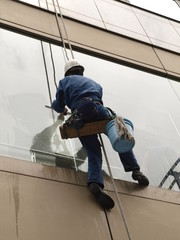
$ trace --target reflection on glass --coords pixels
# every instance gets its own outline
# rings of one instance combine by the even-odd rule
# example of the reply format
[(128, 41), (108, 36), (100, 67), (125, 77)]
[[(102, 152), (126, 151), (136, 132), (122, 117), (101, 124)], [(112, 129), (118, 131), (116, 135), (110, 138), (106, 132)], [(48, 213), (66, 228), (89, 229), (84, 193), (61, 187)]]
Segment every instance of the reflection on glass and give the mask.
[[(50, 107), (50, 98), (54, 98), (56, 90), (56, 83), (63, 77), (64, 61), (62, 48), (45, 43), (1, 29), (0, 32), (0, 52), (1, 56), (0, 63), (0, 81), (1, 85), (0, 94), (1, 122), (0, 137), (0, 154), (43, 163), (64, 167), (74, 168), (83, 171), (87, 171), (87, 161), (86, 156), (78, 139), (74, 139), (62, 140), (59, 132), (59, 126), (65, 119), (57, 115)], [(156, 186), (160, 186), (164, 178), (180, 157), (180, 83), (172, 81), (168, 79), (143, 72), (100, 59), (76, 52), (74, 52), (75, 58), (79, 60), (85, 67), (85, 75), (97, 81), (103, 86), (104, 98), (104, 105), (111, 108), (117, 113), (131, 120), (135, 127), (135, 132), (136, 144), (134, 150), (135, 154), (143, 172), (148, 176), (151, 185)], [(132, 181), (130, 173), (125, 173), (119, 160), (118, 154), (114, 152), (107, 137), (103, 134), (103, 139), (111, 166), (114, 178), (122, 179)], [(176, 180), (180, 170), (180, 164), (177, 164), (172, 175), (170, 173), (162, 185), (162, 187), (179, 190), (177, 182), (173, 183), (175, 178)], [(103, 169), (106, 174), (108, 174), (106, 163), (104, 162)], [(47, 73), (45, 70), (45, 64), (47, 68)]]
[[(172, 86), (173, 81), (157, 76), (132, 69), (102, 60), (88, 56), (82, 56), (82, 54), (78, 54), (78, 58), (83, 62), (86, 70), (85, 74), (99, 82), (104, 88), (104, 104), (114, 110), (119, 114), (128, 118), (134, 123), (135, 127), (136, 146), (135, 146), (134, 150), (142, 170), (150, 179), (151, 185), (158, 186), (170, 168), (180, 156), (180, 125), (178, 125), (180, 121), (180, 102), (176, 95)], [(104, 136), (104, 140), (107, 152), (113, 169), (114, 177), (132, 181), (131, 180), (131, 176), (124, 172), (124, 171), (116, 153), (112, 149), (108, 139)], [(171, 184), (172, 179), (168, 179), (168, 184)], [(107, 169), (106, 164), (105, 164), (103, 169)], [(179, 87), (180, 83), (176, 82)]]
[[(139, 0), (124, 0), (124, 2), (130, 3), (134, 5), (148, 10), (165, 16), (176, 20), (180, 21), (180, 9), (178, 5), (175, 1), (171, 0), (157, 0), (159, 1), (153, 0), (149, 1)], [(76, 4), (74, 4), (73, 0), (58, 0), (59, 3), (63, 8), (68, 9), (73, 12), (78, 12), (82, 14), (83, 15), (89, 16), (89, 13), (93, 14), (98, 11), (94, 8), (93, 4), (93, 1), (89, 1), (85, 0), (81, 1), (82, 0), (76, 0)], [(23, 2), (24, 2), (54, 11), (53, 2), (54, 1), (51, 0), (17, 0)], [(117, 3), (113, 0), (109, 0), (105, 2), (107, 2), (112, 4), (112, 5)], [(104, 2), (106, 1), (100, 0), (96, 0), (96, 2)], [(56, 0), (54, 2), (56, 5)], [(91, 11), (94, 10), (96, 11)]]
[[(103, 21), (105, 25), (108, 30), (116, 32), (128, 36), (139, 39), (140, 40), (148, 42), (149, 40), (147, 36), (138, 19), (132, 10), (133, 9), (129, 6), (121, 3), (117, 3), (116, 1), (108, 1), (96, 0), (97, 4), (97, 6), (102, 17)], [(111, 11), (108, 10), (111, 9)]]
[(169, 170), (167, 173), (164, 177), (159, 185), (159, 187), (163, 187), (163, 185), (165, 185), (167, 180), (171, 177), (172, 178), (171, 183), (168, 188), (169, 189), (171, 189), (175, 187), (177, 188), (177, 186), (179, 190), (180, 188), (180, 165), (179, 167), (180, 161), (180, 157), (173, 165)]
[[(63, 124), (64, 120), (64, 118), (62, 117), (58, 117), (53, 124), (44, 129), (39, 133), (34, 136), (30, 150), (33, 157), (33, 161), (38, 162), (46, 163), (47, 164), (61, 167), (72, 168), (78, 168), (83, 162), (83, 161), (86, 157), (84, 151), (82, 147), (75, 149), (72, 145), (72, 140), (67, 140), (65, 141), (59, 138), (59, 126)], [(71, 152), (69, 152), (69, 149), (71, 149)]]
[(39, 6), (38, 0), (20, 0), (18, 1), (24, 2), (37, 6)]
[[(159, 1), (153, 0), (149, 1), (139, 0), (130, 0), (130, 4), (131, 3), (135, 5), (143, 8), (154, 12), (171, 18), (180, 21), (180, 9), (176, 3), (172, 0), (157, 0)], [(167, 10), (168, 8), (168, 12)]]
[(171, 84), (174, 91), (178, 99), (180, 100), (180, 86), (179, 82), (173, 81), (171, 81)]
[(151, 41), (154, 45), (156, 45), (160, 46), (164, 48), (170, 49), (176, 52), (180, 52), (180, 37), (178, 33), (175, 29), (175, 25), (174, 27), (171, 20), (171, 22), (167, 19), (162, 19), (164, 18), (158, 16), (154, 17), (152, 14), (148, 13), (144, 14), (142, 11), (136, 10), (136, 15)]
[[(63, 121), (63, 119), (57, 119), (57, 115), (51, 109), (46, 107), (51, 105), (51, 98), (55, 95), (56, 87), (54, 81), (54, 72), (52, 66), (52, 60), (50, 56), (50, 46), (44, 43), (43, 48), (42, 47), (41, 42), (33, 39), (10, 32), (0, 29), (0, 54), (4, 57), (0, 59), (0, 79), (1, 87), (0, 92), (1, 126), (3, 126), (0, 130), (0, 151), (3, 155), (16, 157), (18, 158), (40, 162), (45, 162), (52, 165), (60, 165), (60, 159), (69, 159), (69, 161), (77, 170), (76, 158), (85, 159), (80, 143), (75, 143), (75, 140), (69, 141), (65, 141), (60, 138), (59, 130), (59, 126)], [(53, 60), (55, 61), (57, 55), (61, 55), (61, 59), (63, 58), (61, 49), (59, 48)], [(46, 73), (44, 64), (46, 64), (48, 72)], [(42, 51), (44, 50), (45, 62), (43, 58)], [(58, 60), (55, 64), (59, 64)]]

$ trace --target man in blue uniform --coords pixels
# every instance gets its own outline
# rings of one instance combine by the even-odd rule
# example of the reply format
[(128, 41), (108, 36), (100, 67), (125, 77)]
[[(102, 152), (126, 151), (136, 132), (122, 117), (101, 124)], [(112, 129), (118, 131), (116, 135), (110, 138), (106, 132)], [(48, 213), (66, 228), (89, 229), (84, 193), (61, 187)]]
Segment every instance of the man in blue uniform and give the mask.
[[(103, 105), (102, 97), (103, 93), (101, 85), (89, 78), (83, 76), (84, 68), (83, 66), (79, 64), (76, 60), (72, 59), (67, 62), (65, 66), (65, 77), (61, 80), (60, 80), (56, 95), (56, 99), (52, 102), (52, 108), (57, 112), (66, 115), (68, 110), (67, 107), (73, 112), (76, 111), (80, 118), (84, 121), (90, 121), (104, 119), (109, 116), (109, 111)], [(103, 177), (102, 172), (102, 155), (100, 143), (97, 134), (93, 135), (85, 136), (79, 138), (87, 154), (88, 158), (88, 179), (87, 183), (90, 190), (97, 200), (102, 207), (106, 209), (110, 209), (114, 207), (114, 201), (103, 191), (104, 185)], [(148, 186), (149, 182), (146, 176), (142, 173), (135, 157), (132, 151), (124, 153), (119, 153), (120, 159), (126, 172), (132, 171), (132, 178), (137, 181), (141, 185)]]

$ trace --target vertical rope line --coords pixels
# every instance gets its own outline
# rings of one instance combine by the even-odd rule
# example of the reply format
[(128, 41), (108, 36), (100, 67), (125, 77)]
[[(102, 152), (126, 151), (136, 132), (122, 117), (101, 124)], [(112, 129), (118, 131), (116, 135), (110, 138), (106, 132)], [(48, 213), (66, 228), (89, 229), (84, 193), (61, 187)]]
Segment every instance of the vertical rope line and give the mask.
[(112, 172), (111, 169), (107, 156), (104, 145), (101, 135), (100, 133), (99, 136), (101, 144), (104, 154), (105, 158), (108, 168), (109, 173), (111, 178), (111, 180), (113, 184), (114, 189), (117, 200), (118, 206), (122, 216), (124, 223), (125, 227), (128, 237), (129, 240), (132, 240), (128, 226), (125, 215), (120, 199), (118, 193), (115, 182), (113, 178)]
[[(46, 62), (44, 50), (43, 43), (44, 42), (40, 41), (41, 45), (42, 55), (43, 55), (43, 59), (45, 70), (47, 82), (48, 90), (49, 94), (50, 102), (52, 105), (52, 101), (51, 92), (49, 80), (47, 67)], [(53, 110), (51, 109), (52, 116), (53, 120), (53, 122), (55, 122), (55, 118)], [(40, 8), (41, 6), (40, 0), (38, 0), (39, 6)], [(46, 0), (46, 5), (48, 10), (48, 5), (47, 0)]]
[(57, 90), (58, 87), (56, 81), (56, 73), (54, 61), (52, 50), (51, 44), (49, 44), (50, 52), (52, 65), (53, 69), (54, 83), (56, 87)]
[(66, 26), (64, 22), (64, 20), (61, 10), (58, 0), (56, 0), (57, 5), (58, 7), (62, 22), (66, 37), (68, 42), (69, 48), (70, 49), (72, 58), (74, 59), (74, 55), (73, 52), (69, 39), (67, 31)]
[(39, 7), (41, 7), (40, 0), (38, 0)]
[[(57, 90), (56, 76), (55, 66), (53, 57), (51, 44), (49, 43), (50, 52), (52, 65), (53, 69), (54, 83)], [(46, 6), (49, 11), (48, 3), (47, 0), (45, 0)], [(39, 6), (40, 8), (41, 6), (40, 0), (38, 0)]]
[(53, 5), (55, 13), (56, 20), (59, 33), (62, 41), (65, 54), (67, 60), (69, 60), (69, 59), (66, 48), (64, 39), (62, 35), (61, 28), (59, 23), (59, 19), (58, 14), (56, 9), (54, 0), (52, 0)]
[[(48, 3), (48, 2), (49, 1), (45, 0), (46, 4), (47, 10), (49, 10)], [(40, 1), (41, 0), (39, 0), (39, 1)]]
[(51, 92), (50, 87), (48, 74), (46, 62), (45, 58), (44, 49), (42, 41), (41, 42), (41, 46), (43, 58), (45, 70), (47, 82), (48, 89), (50, 101), (51, 105), (52, 103)]

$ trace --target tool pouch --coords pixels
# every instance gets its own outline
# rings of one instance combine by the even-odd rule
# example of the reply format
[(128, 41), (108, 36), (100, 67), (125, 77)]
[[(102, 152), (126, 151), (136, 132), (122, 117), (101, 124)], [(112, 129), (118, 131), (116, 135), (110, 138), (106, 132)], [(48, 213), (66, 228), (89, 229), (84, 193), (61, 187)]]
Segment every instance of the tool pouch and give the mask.
[(77, 113), (80, 119), (81, 119), (86, 122), (86, 121), (90, 121), (94, 119), (97, 114), (96, 106), (94, 102), (93, 102), (91, 98), (83, 98), (83, 99), (79, 101), (77, 108)]
[(77, 129), (81, 129), (83, 127), (84, 123), (82, 119), (77, 116), (75, 119), (74, 124), (74, 128)]

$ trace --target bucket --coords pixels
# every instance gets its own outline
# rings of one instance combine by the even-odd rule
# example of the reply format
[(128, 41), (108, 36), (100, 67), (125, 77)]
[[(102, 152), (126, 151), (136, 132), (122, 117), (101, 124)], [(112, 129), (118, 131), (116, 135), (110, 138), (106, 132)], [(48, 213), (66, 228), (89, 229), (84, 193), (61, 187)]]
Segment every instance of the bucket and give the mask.
[[(129, 151), (133, 148), (135, 144), (135, 142), (134, 137), (132, 141), (128, 140), (130, 139), (125, 139), (125, 137), (124, 136), (120, 137), (117, 132), (114, 120), (112, 120), (106, 125), (105, 129), (105, 133), (108, 137), (112, 145), (113, 149), (119, 153), (125, 153)], [(126, 127), (131, 135), (134, 136), (133, 129), (134, 131), (134, 128), (132, 122), (130, 120), (123, 118), (125, 119), (123, 119), (126, 126)]]

